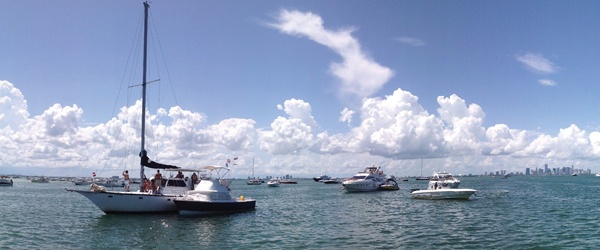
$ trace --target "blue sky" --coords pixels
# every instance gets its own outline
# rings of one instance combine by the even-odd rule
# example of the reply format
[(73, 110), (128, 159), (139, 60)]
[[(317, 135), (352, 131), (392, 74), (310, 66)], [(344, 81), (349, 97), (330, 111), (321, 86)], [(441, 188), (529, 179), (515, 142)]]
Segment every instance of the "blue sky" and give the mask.
[[(258, 174), (311, 176), (321, 174), (347, 176), (371, 164), (381, 165), (397, 175), (419, 175), (420, 158), (426, 158), (424, 171), (445, 170), (457, 173), (480, 173), (500, 170), (521, 171), (526, 167), (561, 166), (600, 170), (596, 165), (600, 153), (597, 87), (600, 50), (598, 1), (379, 1), (375, 4), (366, 1), (153, 1), (150, 8), (153, 38), (148, 80), (162, 79), (150, 85), (149, 98), (161, 101), (148, 109), (156, 117), (154, 133), (169, 137), (156, 147), (155, 158), (186, 166), (223, 163), (225, 158), (240, 157), (238, 176), (246, 176), (252, 158), (259, 162)], [(124, 164), (101, 155), (115, 155), (114, 141), (121, 141), (109, 128), (116, 119), (122, 132), (136, 124), (122, 122), (135, 119), (136, 111), (116, 113), (124, 106), (133, 109), (140, 92), (123, 86), (140, 83), (139, 64), (132, 63), (140, 50), (132, 51), (143, 13), (142, 1), (3, 1), (0, 5), (0, 82), (2, 141), (6, 144), (0, 166), (15, 172), (32, 168), (74, 175), (71, 169), (100, 170), (108, 175), (122, 171)], [(184, 130), (192, 149), (179, 151), (180, 132)], [(122, 153), (125, 158), (133, 160), (136, 153)], [(128, 90), (132, 97), (123, 103)]]

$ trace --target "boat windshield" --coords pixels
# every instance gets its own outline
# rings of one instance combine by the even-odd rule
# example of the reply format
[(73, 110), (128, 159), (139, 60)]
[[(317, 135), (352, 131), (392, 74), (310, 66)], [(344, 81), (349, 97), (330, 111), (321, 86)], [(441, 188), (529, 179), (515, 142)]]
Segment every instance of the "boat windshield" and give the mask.
[(353, 179), (365, 179), (366, 176), (360, 175), (356, 175), (351, 178)]

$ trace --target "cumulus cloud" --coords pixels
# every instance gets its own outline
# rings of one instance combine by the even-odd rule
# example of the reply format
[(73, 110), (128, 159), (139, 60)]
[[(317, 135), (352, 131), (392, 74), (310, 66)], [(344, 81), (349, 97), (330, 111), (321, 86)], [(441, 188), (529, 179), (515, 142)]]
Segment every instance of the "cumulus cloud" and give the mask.
[(396, 40), (401, 43), (404, 44), (417, 47), (424, 46), (425, 44), (423, 41), (417, 38), (409, 37), (400, 37), (396, 39)]
[(340, 91), (345, 94), (352, 94), (361, 97), (371, 96), (381, 89), (384, 84), (392, 77), (394, 73), (391, 69), (384, 67), (373, 61), (361, 48), (360, 44), (352, 35), (354, 29), (350, 28), (335, 30), (331, 30), (324, 27), (324, 22), (321, 17), (310, 12), (302, 12), (298, 11), (282, 10), (277, 17), (277, 22), (270, 24), (270, 26), (286, 34), (308, 38), (333, 50), (342, 57), (342, 62), (335, 62), (330, 65), (330, 72), (341, 80), (341, 87)]
[[(555, 135), (510, 128), (506, 123), (484, 127), (485, 112), (478, 104), (470, 103), (456, 95), (437, 97), (437, 114), (431, 114), (420, 105), (418, 97), (405, 90), (398, 89), (390, 95), (363, 99), (362, 105), (355, 111), (343, 109), (339, 120), (348, 122), (354, 118), (357, 125), (344, 132), (332, 134), (326, 131), (317, 132), (317, 121), (313, 118), (311, 105), (303, 100), (289, 99), (277, 107), (286, 114), (275, 118), (268, 129), (257, 129), (253, 119), (228, 118), (214, 124), (207, 124), (205, 115), (176, 107), (147, 111), (148, 123), (147, 149), (154, 160), (189, 168), (204, 163), (218, 164), (228, 157), (237, 156), (256, 157), (266, 171), (288, 171), (292, 173), (313, 174), (315, 167), (341, 173), (366, 164), (378, 164), (400, 167), (408, 159), (423, 158), (436, 159), (437, 169), (450, 166), (463, 170), (467, 165), (486, 167), (475, 171), (482, 172), (497, 166), (514, 166), (520, 171), (525, 166), (540, 166), (544, 164), (576, 161), (593, 163), (600, 157), (600, 131), (587, 132), (575, 125), (562, 129)], [(122, 107), (115, 117), (105, 122), (91, 126), (81, 126), (82, 109), (76, 106), (53, 105), (39, 115), (29, 117), (25, 106), (8, 114), (22, 120), (14, 131), (6, 122), (0, 129), (0, 166), (25, 167), (74, 167), (98, 170), (104, 169), (121, 170), (127, 166), (138, 166), (141, 102), (137, 102), (130, 106)], [(26, 99), (10, 98), (19, 105)], [(18, 93), (14, 90), (2, 93)]]
[(277, 155), (288, 154), (296, 154), (310, 146), (314, 139), (312, 132), (316, 130), (317, 125), (311, 113), (311, 106), (302, 100), (293, 99), (285, 101), (283, 106), (278, 104), (278, 110), (283, 110), (290, 117), (277, 117), (271, 124), (271, 131), (258, 131), (260, 144), (260, 148), (271, 154)]
[(249, 150), (253, 144), (255, 136), (254, 120), (246, 119), (231, 118), (222, 121), (217, 125), (210, 126), (209, 130), (213, 137), (215, 142), (225, 146), (232, 151)]
[(360, 110), (361, 124), (346, 134), (335, 134), (330, 136), (322, 132), (318, 137), (318, 147), (313, 148), (325, 153), (340, 152), (362, 153), (398, 159), (403, 158), (411, 158), (441, 156), (446, 154), (447, 147), (443, 137), (443, 121), (428, 113), (418, 102), (418, 98), (409, 92), (399, 89), (391, 95), (381, 98), (366, 98)]
[(348, 122), (346, 123), (350, 124), (352, 120), (352, 116), (354, 115), (355, 111), (351, 110), (346, 107), (340, 112), (340, 116), (339, 121), (344, 122)]
[(556, 73), (559, 68), (553, 63), (540, 54), (526, 53), (527, 54), (517, 55), (516, 60), (523, 64), (528, 69), (535, 73), (543, 74), (547, 74)]
[(440, 107), (438, 110), (440, 117), (446, 124), (444, 132), (444, 138), (456, 153), (463, 151), (466, 153), (470, 153), (479, 148), (479, 142), (485, 131), (483, 124), (485, 114), (479, 105), (475, 104), (467, 105), (465, 101), (456, 95), (454, 94), (447, 98), (439, 96), (437, 100)]
[(310, 127), (313, 131), (317, 129), (317, 124), (312, 115), (312, 109), (310, 104), (302, 100), (292, 98), (292, 99), (285, 101), (283, 106), (279, 104), (277, 109), (282, 110), (292, 118), (296, 118), (300, 120), (305, 124)]
[(497, 124), (493, 126), (488, 128), (485, 133), (485, 137), (487, 141), (483, 146), (482, 153), (485, 155), (508, 155), (513, 154), (522, 150), (528, 145), (528, 135), (526, 131), (522, 130), (511, 129), (505, 124)]
[(29, 116), (27, 109), (27, 103), (23, 95), (19, 89), (15, 88), (13, 84), (9, 82), (4, 80), (0, 80), (0, 128), (8, 127), (13, 130), (17, 130), (19, 126), (25, 122)]

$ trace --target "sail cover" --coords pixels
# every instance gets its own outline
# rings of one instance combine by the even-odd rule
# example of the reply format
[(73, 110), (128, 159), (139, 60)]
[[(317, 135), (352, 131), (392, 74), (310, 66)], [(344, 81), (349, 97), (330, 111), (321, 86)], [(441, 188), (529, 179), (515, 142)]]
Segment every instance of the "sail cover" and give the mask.
[(152, 159), (151, 161), (147, 155), (147, 153), (145, 150), (140, 153), (141, 160), (140, 164), (143, 166), (150, 168), (159, 169), (177, 169), (178, 167), (176, 166), (164, 164), (152, 161)]

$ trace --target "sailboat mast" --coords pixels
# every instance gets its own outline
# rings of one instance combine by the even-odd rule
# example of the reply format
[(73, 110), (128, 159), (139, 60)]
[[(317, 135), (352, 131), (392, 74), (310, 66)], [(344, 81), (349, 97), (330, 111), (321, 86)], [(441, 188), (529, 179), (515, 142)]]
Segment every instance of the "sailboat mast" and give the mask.
[[(146, 77), (147, 55), (147, 41), (148, 19), (148, 12), (149, 6), (148, 2), (144, 2), (144, 32), (143, 67), (142, 96), (142, 110), (141, 133), (141, 149), (140, 154), (143, 154), (145, 150), (145, 120), (146, 98)], [(142, 164), (140, 167), (140, 180), (143, 181), (144, 177), (144, 167)], [(144, 185), (139, 185), (142, 186)]]

